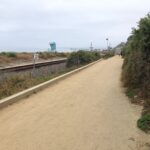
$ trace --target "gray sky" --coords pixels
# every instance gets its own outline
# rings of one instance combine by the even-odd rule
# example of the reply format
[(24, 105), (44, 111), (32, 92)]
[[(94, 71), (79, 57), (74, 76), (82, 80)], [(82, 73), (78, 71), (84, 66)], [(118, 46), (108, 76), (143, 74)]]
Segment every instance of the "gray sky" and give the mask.
[(108, 37), (110, 40), (111, 46), (114, 46), (118, 44), (123, 41), (125, 41), (131, 32), (131, 28), (136, 26), (140, 18), (145, 16), (150, 10), (150, 0), (84, 0), (0, 0), (0, 50), (23, 50), (48, 49), (48, 41), (55, 41), (58, 47), (66, 47), (70, 48), (72, 47), (76, 48), (81, 47), (89, 47), (92, 40), (93, 46), (95, 47), (106, 48), (106, 38)]

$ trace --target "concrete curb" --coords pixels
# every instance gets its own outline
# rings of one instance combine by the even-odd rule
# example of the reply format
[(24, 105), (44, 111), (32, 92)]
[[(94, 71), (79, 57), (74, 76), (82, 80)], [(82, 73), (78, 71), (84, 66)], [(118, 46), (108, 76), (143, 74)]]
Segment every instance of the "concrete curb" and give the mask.
[(94, 62), (87, 65), (74, 70), (59, 76), (50, 80), (45, 82), (33, 87), (18, 93), (8, 97), (1, 100), (0, 101), (0, 109), (1, 109), (8, 106), (9, 105), (10, 105), (26, 97), (31, 95), (32, 94), (42, 90), (43, 89), (55, 83), (56, 83), (61, 80), (69, 76), (73, 75), (73, 74), (78, 72), (84, 69), (93, 65), (102, 60), (102, 59), (99, 60)]

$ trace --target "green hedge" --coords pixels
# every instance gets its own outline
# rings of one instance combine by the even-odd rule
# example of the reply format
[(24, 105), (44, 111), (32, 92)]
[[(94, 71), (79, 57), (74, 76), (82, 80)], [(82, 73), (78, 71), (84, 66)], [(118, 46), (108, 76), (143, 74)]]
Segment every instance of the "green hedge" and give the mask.
[(144, 100), (144, 107), (143, 112), (144, 112), (141, 117), (138, 121), (137, 123), (138, 127), (145, 131), (146, 131), (150, 130), (150, 14), (148, 14), (148, 15), (140, 20), (138, 24), (138, 27), (133, 29), (131, 35), (128, 39), (126, 44), (123, 50), (123, 54), (124, 60), (122, 75), (122, 79), (125, 87), (127, 87), (127, 95), (134, 97), (135, 94), (137, 98), (136, 102), (141, 101), (141, 99)]
[(0, 55), (2, 55), (8, 57), (17, 57), (17, 54), (14, 52), (1, 52)]
[(149, 99), (150, 97), (150, 15), (149, 13), (146, 17), (141, 19), (138, 25), (138, 28), (136, 29), (134, 28), (132, 32), (132, 35), (129, 37), (127, 42), (124, 48), (123, 54), (125, 59), (124, 58), (123, 71), (122, 78), (125, 86), (131, 89), (137, 89), (135, 90), (140, 92), (136, 93), (140, 96), (146, 98), (144, 99)]
[(89, 63), (96, 60), (100, 59), (100, 53), (95, 51), (88, 51), (80, 50), (76, 52), (72, 52), (69, 56), (67, 62), (67, 66), (69, 67), (73, 66), (82, 65)]
[(150, 129), (150, 113), (148, 114), (142, 115), (141, 117), (137, 122), (137, 126), (142, 130), (146, 132), (148, 132)]

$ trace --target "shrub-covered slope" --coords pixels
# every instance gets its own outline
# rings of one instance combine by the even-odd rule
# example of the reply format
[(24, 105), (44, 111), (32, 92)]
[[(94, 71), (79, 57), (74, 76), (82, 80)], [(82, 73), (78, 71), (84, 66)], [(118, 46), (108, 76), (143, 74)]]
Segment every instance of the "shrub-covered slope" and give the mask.
[(146, 17), (141, 19), (138, 24), (138, 28), (134, 28), (132, 32), (132, 35), (129, 37), (127, 42), (123, 50), (124, 62), (123, 66), (122, 79), (125, 87), (127, 87), (127, 95), (132, 95), (132, 98), (135, 97), (139, 100), (144, 98), (144, 110), (141, 119), (138, 120), (138, 127), (145, 131), (150, 130), (150, 116), (149, 118), (150, 110), (150, 15), (149, 13)]
[(122, 78), (125, 86), (126, 86), (132, 90), (135, 90), (139, 96), (141, 96), (147, 99), (148, 98), (150, 98), (150, 15), (149, 13), (146, 17), (141, 19), (138, 25), (138, 28), (136, 29), (134, 28), (132, 32), (132, 35), (129, 37), (127, 42), (124, 48), (124, 58), (123, 71)]

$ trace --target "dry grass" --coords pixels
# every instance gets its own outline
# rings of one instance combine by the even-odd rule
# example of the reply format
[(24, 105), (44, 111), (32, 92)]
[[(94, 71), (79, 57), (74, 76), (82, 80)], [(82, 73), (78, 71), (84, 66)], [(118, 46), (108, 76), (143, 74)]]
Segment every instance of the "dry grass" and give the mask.
[[(15, 64), (27, 62), (31, 62), (33, 58), (33, 53), (24, 53), (26, 52), (22, 53), (6, 52), (1, 52), (0, 55), (0, 65), (1, 67), (10, 65), (11, 64)], [(61, 58), (66, 57), (70, 54), (68, 53), (59, 53), (43, 52), (39, 52), (39, 59), (44, 60), (55, 58)]]
[[(35, 73), (31, 72), (27, 73), (21, 73), (13, 75), (10, 77), (5, 76), (3, 80), (0, 80), (0, 99), (2, 99), (4, 98), (12, 95), (19, 92), (32, 87), (41, 83), (49, 80), (60, 75), (75, 69), (78, 67), (70, 67), (72, 68), (66, 68), (65, 70), (56, 72), (57, 73), (50, 73), (42, 72), (42, 75), (38, 76), (36, 75), (36, 71)], [(81, 66), (77, 66), (79, 67)]]
[(20, 62), (18, 63), (22, 62), (31, 61), (33, 57), (33, 54), (31, 53), (19, 53), (7, 52), (4, 52), (0, 53), (0, 66), (6, 66), (10, 64)]
[(62, 53), (58, 52), (60, 53), (56, 52), (57, 53), (49, 52), (39, 52), (39, 57), (42, 59), (46, 59), (57, 58), (68, 57), (69, 55), (69, 53), (64, 53), (66, 52)]
[(23, 60), (32, 60), (33, 56), (33, 54), (31, 53), (18, 53), (17, 56), (18, 59)]

